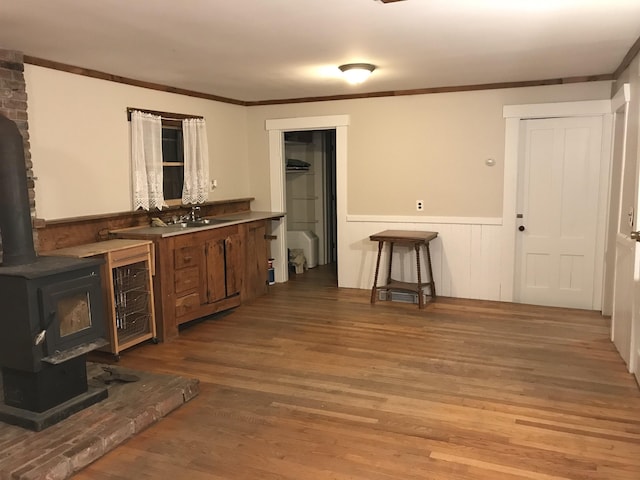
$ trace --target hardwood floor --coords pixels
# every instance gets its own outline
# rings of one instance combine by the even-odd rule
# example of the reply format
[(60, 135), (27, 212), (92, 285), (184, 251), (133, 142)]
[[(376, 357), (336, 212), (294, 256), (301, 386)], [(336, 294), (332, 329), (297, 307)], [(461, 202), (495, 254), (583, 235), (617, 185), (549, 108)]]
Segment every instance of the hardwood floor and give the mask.
[(609, 339), (609, 321), (594, 312), (442, 298), (419, 312), (415, 305), (385, 302), (370, 306), (368, 291), (335, 288), (331, 272), (319, 268), (297, 276), (287, 284), (271, 287), (270, 293), (221, 317), (190, 325), (170, 344), (142, 345), (122, 353), (122, 366), (200, 378), (201, 395), (75, 476), (74, 480), (168, 479), (177, 480), (261, 479), (270, 480), (370, 480), (413, 479), (452, 480), (561, 480), (640, 480), (640, 392)]

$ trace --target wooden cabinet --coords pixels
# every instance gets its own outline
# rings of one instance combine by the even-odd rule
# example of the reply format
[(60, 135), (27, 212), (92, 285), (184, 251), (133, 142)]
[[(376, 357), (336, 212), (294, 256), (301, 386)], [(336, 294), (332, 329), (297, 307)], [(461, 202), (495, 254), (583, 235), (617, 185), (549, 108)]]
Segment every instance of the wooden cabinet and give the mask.
[(106, 309), (105, 314), (109, 345), (104, 349), (118, 357), (121, 351), (149, 339), (157, 342), (152, 280), (154, 263), (151, 249), (152, 242), (144, 240), (134, 240), (116, 239), (46, 252), (46, 255), (70, 256), (79, 258), (92, 257), (102, 257), (104, 261), (101, 275)]
[(187, 232), (165, 236), (149, 232), (121, 231), (116, 234), (122, 238), (131, 235), (135, 238), (146, 238), (154, 241), (156, 252), (156, 274), (154, 283), (155, 299), (155, 309), (158, 320), (158, 337), (163, 341), (178, 337), (178, 327), (187, 322), (239, 306), (241, 302), (253, 299), (267, 292), (269, 244), (267, 239), (270, 233), (271, 219), (259, 219), (213, 228), (191, 229)]
[(240, 302), (240, 290), (242, 274), (242, 243), (238, 225), (192, 232), (181, 235), (155, 239), (158, 253), (158, 267), (160, 276), (155, 283), (156, 296), (160, 299), (155, 304), (161, 318), (159, 332), (160, 340), (166, 340), (178, 336), (178, 325), (224, 310), (238, 306)]

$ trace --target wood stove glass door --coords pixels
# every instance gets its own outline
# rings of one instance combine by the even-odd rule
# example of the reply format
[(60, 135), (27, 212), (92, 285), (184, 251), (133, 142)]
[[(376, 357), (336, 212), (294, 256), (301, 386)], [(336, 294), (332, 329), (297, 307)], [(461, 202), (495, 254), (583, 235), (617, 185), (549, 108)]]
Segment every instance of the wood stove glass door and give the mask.
[(76, 347), (81, 344), (92, 341), (104, 335), (104, 328), (101, 307), (100, 277), (92, 273), (81, 277), (51, 284), (40, 288), (41, 314), (41, 326), (46, 332), (45, 341), (47, 356), (55, 355), (66, 349)]

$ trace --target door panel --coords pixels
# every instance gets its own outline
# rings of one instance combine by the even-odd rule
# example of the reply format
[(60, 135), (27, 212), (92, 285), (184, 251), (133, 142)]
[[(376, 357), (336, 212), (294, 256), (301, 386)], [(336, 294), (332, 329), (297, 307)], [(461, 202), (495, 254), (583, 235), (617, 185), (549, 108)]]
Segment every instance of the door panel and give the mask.
[(207, 292), (206, 303), (212, 303), (224, 299), (226, 295), (225, 274), (225, 259), (224, 252), (225, 240), (216, 238), (208, 241), (206, 245), (207, 251), (207, 266), (206, 270), (207, 274)]
[[(627, 139), (628, 113), (628, 103), (624, 102), (615, 114), (613, 164), (620, 165), (617, 178), (612, 179), (612, 195), (617, 192), (618, 198), (612, 197), (611, 202), (618, 202), (615, 241), (615, 262), (612, 315), (612, 339), (617, 349), (630, 371), (635, 370), (635, 361), (633, 331), (634, 309), (634, 296), (639, 299), (637, 282), (640, 275), (637, 264), (640, 257), (637, 251), (638, 244), (629, 236), (634, 227), (634, 219), (638, 203), (636, 184), (638, 178), (637, 159), (627, 153), (626, 145)], [(640, 302), (635, 302), (636, 309)], [(636, 312), (636, 320), (640, 317)]]
[(521, 230), (518, 235), (518, 263), (516, 283), (516, 300), (525, 303), (591, 309), (593, 305), (597, 218), (600, 178), (602, 123), (601, 117), (581, 117), (526, 120), (522, 124), (524, 147), (522, 151), (519, 209), (523, 217), (520, 223)]
[(618, 235), (616, 248), (614, 297), (612, 329), (614, 343), (621, 356), (629, 368), (631, 367), (630, 361), (631, 357), (631, 345), (633, 302), (634, 249), (631, 240)]
[(224, 241), (225, 249), (225, 263), (226, 285), (226, 296), (232, 296), (239, 293), (241, 288), (241, 255), (242, 247), (240, 239), (240, 235), (236, 233), (228, 236)]

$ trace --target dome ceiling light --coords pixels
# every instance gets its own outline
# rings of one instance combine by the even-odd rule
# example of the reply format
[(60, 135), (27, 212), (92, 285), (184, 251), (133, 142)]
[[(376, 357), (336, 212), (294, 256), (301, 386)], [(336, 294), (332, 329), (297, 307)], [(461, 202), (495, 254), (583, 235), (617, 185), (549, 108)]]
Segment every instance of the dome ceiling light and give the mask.
[(366, 63), (354, 63), (350, 64), (345, 64), (338, 67), (343, 74), (344, 78), (351, 84), (359, 84), (365, 81), (369, 76), (376, 68), (374, 65)]

